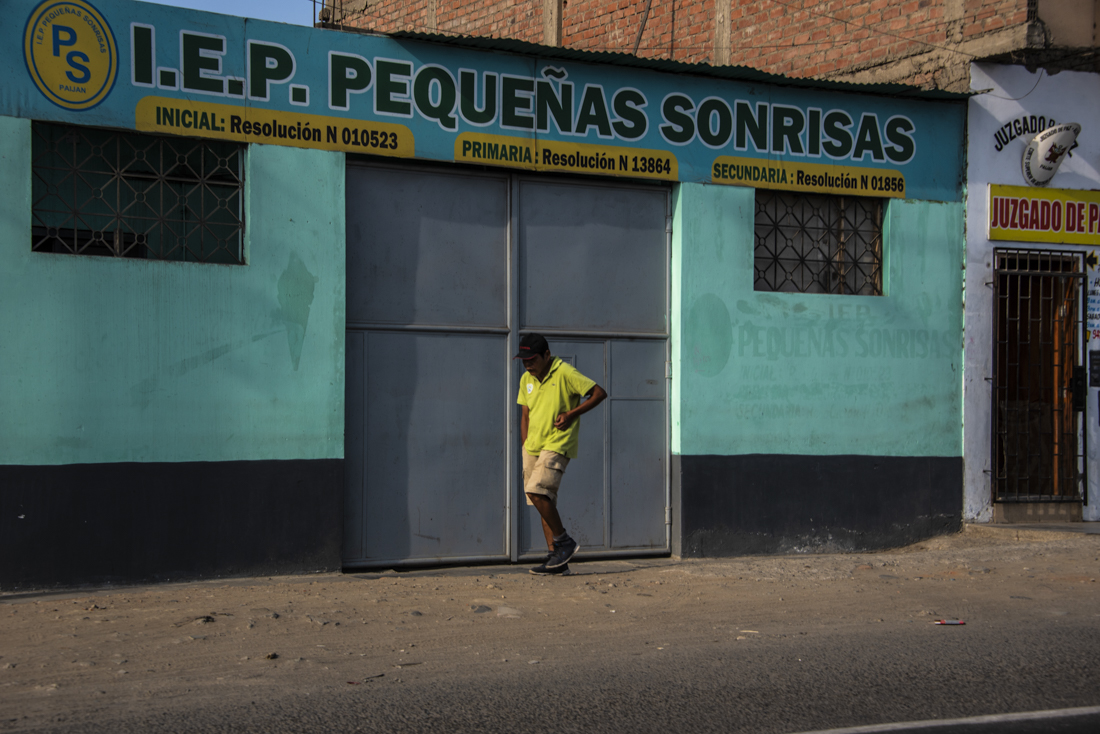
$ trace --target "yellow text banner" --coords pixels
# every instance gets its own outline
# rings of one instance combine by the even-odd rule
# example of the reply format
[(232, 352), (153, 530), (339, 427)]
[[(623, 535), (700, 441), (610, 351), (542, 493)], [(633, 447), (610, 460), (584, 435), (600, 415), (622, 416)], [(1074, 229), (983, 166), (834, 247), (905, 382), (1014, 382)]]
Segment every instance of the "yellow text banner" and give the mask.
[(536, 171), (554, 171), (676, 181), (679, 174), (676, 156), (666, 151), (566, 142), (475, 133), (461, 133), (455, 140), (454, 161), (521, 168)]
[(144, 97), (138, 104), (135, 113), (137, 130), (142, 131), (212, 138), (247, 143), (257, 143), (395, 157), (413, 157), (416, 143), (409, 128), (399, 124), (357, 121), (340, 118), (164, 98)]
[(898, 198), (905, 198), (905, 178), (901, 172), (893, 170), (806, 163), (720, 156), (716, 158), (712, 166), (712, 183), (812, 193), (833, 194), (854, 194), (864, 196)]

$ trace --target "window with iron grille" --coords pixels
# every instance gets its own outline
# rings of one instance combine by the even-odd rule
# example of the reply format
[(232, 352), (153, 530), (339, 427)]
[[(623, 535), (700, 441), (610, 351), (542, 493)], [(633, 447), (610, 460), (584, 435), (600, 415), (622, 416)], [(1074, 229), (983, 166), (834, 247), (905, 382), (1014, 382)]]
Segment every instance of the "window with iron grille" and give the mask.
[(755, 201), (754, 291), (869, 295), (883, 295), (882, 261), (883, 200), (876, 198), (807, 194), (756, 189)]
[(243, 264), (243, 146), (235, 143), (150, 135), (34, 122), (32, 145), (32, 251), (227, 264)]

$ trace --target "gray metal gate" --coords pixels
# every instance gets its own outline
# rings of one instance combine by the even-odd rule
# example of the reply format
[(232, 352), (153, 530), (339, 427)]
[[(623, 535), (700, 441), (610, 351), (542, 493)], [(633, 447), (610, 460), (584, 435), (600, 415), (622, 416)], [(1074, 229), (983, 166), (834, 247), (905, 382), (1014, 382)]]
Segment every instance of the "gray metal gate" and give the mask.
[(524, 331), (544, 332), (554, 352), (608, 389), (609, 399), (582, 419), (580, 454), (566, 472), (560, 502), (563, 519), (588, 554), (668, 552), (668, 424), (666, 367), (668, 343), (668, 192), (659, 188), (540, 180), (516, 175), (351, 164), (347, 177), (347, 308), (345, 564), (346, 568), (521, 558), (545, 553), (539, 521), (522, 497), (516, 397), (521, 365), (510, 360)]

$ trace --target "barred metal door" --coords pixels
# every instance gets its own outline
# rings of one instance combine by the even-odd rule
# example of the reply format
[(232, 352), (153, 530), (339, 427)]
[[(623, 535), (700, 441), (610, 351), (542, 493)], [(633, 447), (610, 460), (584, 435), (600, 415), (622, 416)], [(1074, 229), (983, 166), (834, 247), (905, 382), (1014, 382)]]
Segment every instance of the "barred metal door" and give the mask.
[(1085, 418), (1087, 387), (1085, 365), (1085, 267), (1082, 252), (1015, 250), (995, 250), (992, 442), (993, 494), (994, 502), (1080, 502), (1086, 497)]

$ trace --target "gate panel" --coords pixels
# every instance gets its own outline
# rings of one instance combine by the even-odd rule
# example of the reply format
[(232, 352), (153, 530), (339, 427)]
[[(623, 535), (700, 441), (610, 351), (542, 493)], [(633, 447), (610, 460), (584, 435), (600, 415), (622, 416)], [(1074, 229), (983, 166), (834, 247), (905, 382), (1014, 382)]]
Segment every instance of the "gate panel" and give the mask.
[(666, 543), (664, 514), (653, 511), (664, 506), (667, 452), (665, 440), (666, 411), (665, 400), (665, 343), (656, 341), (611, 341), (611, 377), (609, 389), (609, 409), (611, 544), (616, 549), (641, 548), (663, 548)]
[(507, 327), (508, 207), (507, 178), (468, 176), (387, 169), (354, 167), (349, 169), (347, 198), (348, 242), (367, 246), (348, 246), (348, 321), (378, 324), (422, 324)]
[(348, 286), (347, 431), (345, 439), (346, 487), (345, 565), (357, 566), (467, 558), (507, 558), (507, 459), (508, 303), (508, 178), (350, 165), (347, 175)]
[(365, 423), (366, 416), (365, 387), (366, 364), (365, 357), (367, 334), (361, 331), (347, 331), (345, 346), (345, 484), (343, 554), (343, 559), (361, 559), (366, 557), (364, 517), (366, 456)]
[(617, 400), (611, 404), (610, 504), (613, 521), (611, 525), (611, 544), (615, 549), (648, 548), (663, 548), (666, 543), (664, 514), (658, 510), (664, 507), (664, 479), (666, 475), (665, 444), (662, 433), (652, 430), (654, 426), (665, 426), (664, 401)]
[(667, 274), (665, 222), (667, 193), (661, 190), (645, 190), (523, 181), (520, 193), (520, 286), (521, 320), (524, 329), (666, 334)]
[(505, 336), (385, 332), (368, 334), (366, 353), (366, 489), (362, 520), (365, 530), (364, 559), (434, 559), (505, 556), (506, 414), (504, 384), (509, 356)]
[(612, 382), (607, 388), (616, 400), (656, 400), (664, 403), (666, 390), (664, 342), (645, 340), (616, 340), (611, 343)]
[[(665, 517), (668, 443), (666, 361), (668, 292), (667, 191), (609, 184), (594, 186), (523, 180), (520, 185), (518, 211), (520, 292), (519, 297), (520, 330), (545, 332), (553, 354), (566, 358), (576, 354), (579, 368), (608, 390), (609, 400), (583, 418), (581, 455), (566, 471), (559, 505), (566, 526), (587, 552), (611, 552), (667, 548)], [(537, 515), (526, 518), (520, 553), (543, 554), (544, 543)], [(604, 360), (603, 379), (581, 365), (587, 360), (583, 345), (600, 343)], [(598, 438), (591, 430), (597, 414), (601, 421)], [(591, 457), (598, 454), (601, 461), (598, 474)], [(599, 512), (592, 503), (600, 498)]]

